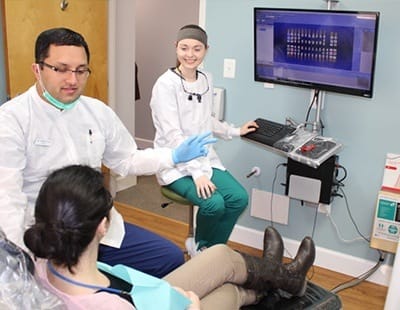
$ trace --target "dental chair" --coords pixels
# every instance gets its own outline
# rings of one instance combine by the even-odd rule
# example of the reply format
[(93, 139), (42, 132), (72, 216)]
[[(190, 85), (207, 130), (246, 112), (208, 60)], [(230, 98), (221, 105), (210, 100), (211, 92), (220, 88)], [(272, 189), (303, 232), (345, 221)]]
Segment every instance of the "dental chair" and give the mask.
[(60, 299), (48, 291), (37, 282), (34, 276), (34, 264), (30, 256), (22, 249), (12, 242), (7, 239), (5, 234), (0, 227), (0, 309), (5, 310), (46, 310), (48, 309), (61, 310), (66, 308)]

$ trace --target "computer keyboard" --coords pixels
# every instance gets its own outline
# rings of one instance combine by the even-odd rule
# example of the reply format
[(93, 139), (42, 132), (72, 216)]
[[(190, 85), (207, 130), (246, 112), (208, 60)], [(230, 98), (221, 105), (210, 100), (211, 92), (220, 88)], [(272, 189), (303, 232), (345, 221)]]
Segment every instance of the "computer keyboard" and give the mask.
[(296, 129), (292, 127), (261, 118), (257, 118), (255, 121), (259, 127), (256, 131), (247, 134), (243, 137), (269, 146), (273, 146), (276, 142), (288, 135), (292, 133)]
[(258, 124), (259, 128), (257, 129), (257, 133), (260, 134), (271, 137), (272, 136), (273, 136), (283, 129), (284, 127), (284, 125), (270, 121), (263, 119), (257, 119), (256, 122)]

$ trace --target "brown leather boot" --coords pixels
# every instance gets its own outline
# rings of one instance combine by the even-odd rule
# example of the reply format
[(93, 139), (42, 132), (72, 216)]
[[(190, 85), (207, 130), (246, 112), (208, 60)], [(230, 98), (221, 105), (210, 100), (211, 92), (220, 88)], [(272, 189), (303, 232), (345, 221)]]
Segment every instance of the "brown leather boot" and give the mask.
[[(285, 265), (287, 269), (290, 273), (302, 275), (306, 276), (308, 270), (312, 265), (314, 261), (315, 257), (315, 246), (313, 240), (309, 237), (305, 237), (302, 241), (300, 245), (297, 253), (293, 261)], [(303, 288), (300, 292), (301, 295), (304, 295), (306, 288), (306, 284), (305, 282)]]
[(274, 261), (278, 262), (282, 262), (284, 247), (283, 241), (280, 234), (279, 233), (276, 229), (271, 226), (268, 226), (265, 230), (264, 234), (263, 251), (263, 257), (272, 259)]
[(243, 254), (247, 269), (248, 275), (246, 282), (243, 285), (244, 288), (252, 289), (260, 293), (266, 293), (272, 289), (280, 289), (292, 295), (300, 296), (304, 295), (307, 283), (306, 278), (306, 273), (313, 263), (315, 258), (315, 247), (311, 238), (306, 237), (302, 242), (295, 259), (290, 264), (284, 264), (281, 262), (267, 257), (263, 258), (255, 257)]

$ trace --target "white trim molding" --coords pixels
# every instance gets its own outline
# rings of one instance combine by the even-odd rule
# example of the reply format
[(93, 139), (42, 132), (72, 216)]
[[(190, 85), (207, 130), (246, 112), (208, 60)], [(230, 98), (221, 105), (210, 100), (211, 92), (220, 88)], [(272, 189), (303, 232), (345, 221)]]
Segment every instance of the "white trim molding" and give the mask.
[(135, 142), (136, 142), (139, 149), (153, 148), (154, 146), (153, 140), (146, 139), (138, 137), (135, 137)]
[(199, 0), (199, 26), (203, 27), (205, 30), (206, 18), (206, 0)]

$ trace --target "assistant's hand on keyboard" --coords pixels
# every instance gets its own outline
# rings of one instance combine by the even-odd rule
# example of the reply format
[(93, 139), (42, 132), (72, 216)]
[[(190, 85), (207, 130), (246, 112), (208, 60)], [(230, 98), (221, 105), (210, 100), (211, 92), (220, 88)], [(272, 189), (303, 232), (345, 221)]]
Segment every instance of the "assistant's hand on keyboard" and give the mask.
[(254, 121), (250, 121), (241, 126), (240, 131), (240, 135), (242, 136), (247, 134), (248, 133), (256, 131), (259, 127), (257, 123)]

